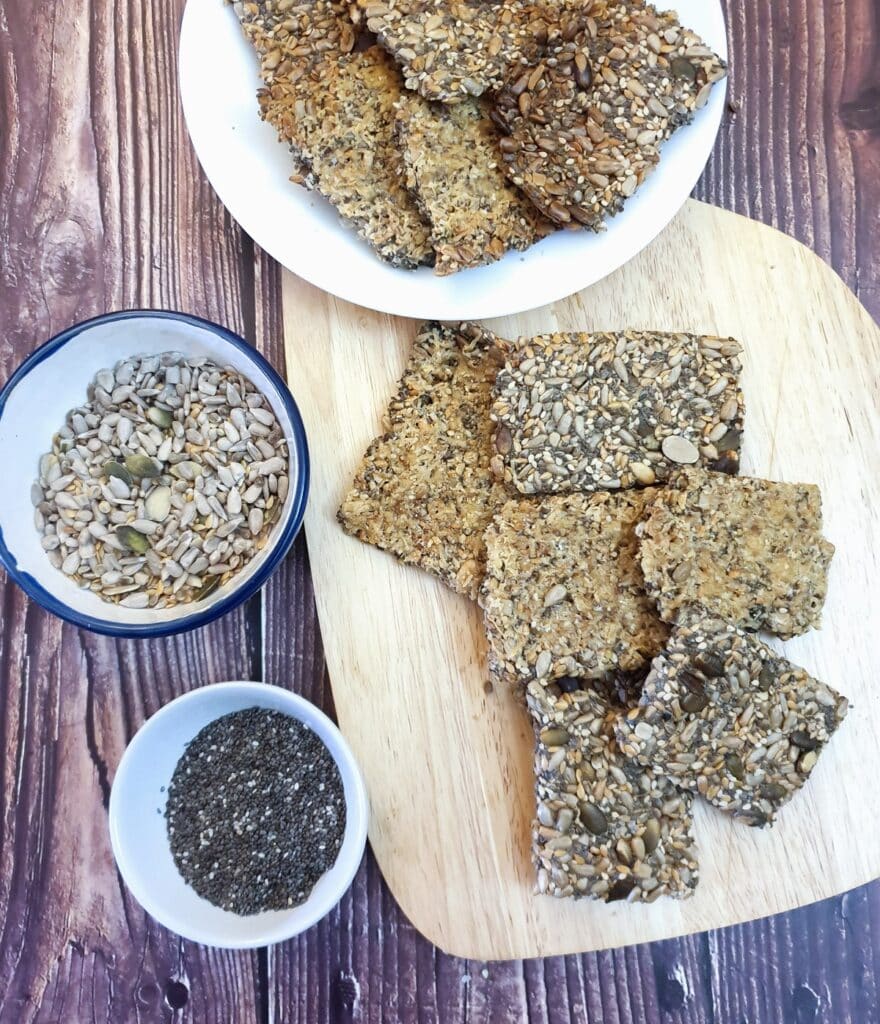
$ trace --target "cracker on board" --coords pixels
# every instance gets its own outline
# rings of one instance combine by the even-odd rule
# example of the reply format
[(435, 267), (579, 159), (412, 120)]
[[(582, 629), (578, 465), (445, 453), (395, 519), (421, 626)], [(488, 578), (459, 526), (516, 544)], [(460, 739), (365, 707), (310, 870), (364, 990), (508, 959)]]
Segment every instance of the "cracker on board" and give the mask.
[(428, 323), (420, 330), (406, 368), (387, 412), (385, 430), (369, 447), (352, 486), (337, 514), (342, 527), (349, 533), (435, 575), (454, 590), (475, 598), (485, 570), (484, 529), (505, 499), (504, 487), (490, 473), (491, 433), (488, 410), (492, 382), (506, 343), (479, 327), (465, 324), (455, 328)]

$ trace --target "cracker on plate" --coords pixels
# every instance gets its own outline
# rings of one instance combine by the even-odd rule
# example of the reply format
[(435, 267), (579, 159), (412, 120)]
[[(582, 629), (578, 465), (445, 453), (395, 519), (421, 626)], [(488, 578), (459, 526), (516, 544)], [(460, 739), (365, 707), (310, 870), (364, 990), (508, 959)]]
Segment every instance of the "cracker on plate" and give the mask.
[(298, 173), (307, 177), (379, 256), (396, 267), (411, 269), (434, 261), (429, 226), (406, 187), (403, 157), (394, 137), (394, 108), (404, 89), (399, 73), (386, 53), (377, 46), (336, 59), (317, 61), (294, 81), (277, 78), (259, 93), (262, 115), (290, 145), (299, 162)]
[(698, 867), (691, 818), (692, 798), (650, 767), (644, 768), (624, 756), (616, 746), (615, 725), (626, 711), (605, 695), (590, 688), (562, 694), (557, 687), (532, 683), (528, 688), (527, 701), (536, 734), (536, 819), (533, 826), (533, 857), (537, 871), (537, 892), (558, 896), (586, 896), (607, 901), (652, 902), (660, 896), (688, 897), (697, 885)]
[(414, 92), (403, 96), (398, 106), (397, 127), (407, 173), (407, 184), (431, 226), (431, 243), (436, 253), (435, 272), (441, 276), (499, 260), (508, 250), (524, 250), (556, 228), (511, 184), (499, 167), (498, 135), (480, 103), (474, 99), (450, 106), (428, 102)]
[(535, 4), (532, 0), (498, 0), (489, 4), (483, 0), (358, 0), (353, 6), (353, 15), (369, 29), (399, 62), (408, 88), (420, 92), (426, 99), (455, 103), (499, 88), (511, 69), (532, 61), (545, 49), (548, 39), (566, 30), (573, 35), (585, 22), (585, 5), (581, 2)]
[(784, 483), (712, 473), (695, 467), (679, 469), (653, 501), (639, 530), (641, 541), (641, 561), (648, 593), (656, 600), (661, 617), (670, 622), (704, 616), (717, 617), (748, 630), (767, 630), (788, 639), (820, 624), (834, 546), (822, 536), (821, 493), (815, 485)]
[(493, 677), (515, 687), (535, 680), (546, 684), (562, 677), (594, 679), (614, 671), (635, 671), (648, 663), (662, 648), (668, 632), (644, 591), (635, 527), (653, 493), (650, 489), (617, 493), (577, 494), (536, 499), (516, 498), (504, 504), (486, 531), (487, 562), (485, 579), (480, 595), (489, 646), (489, 665)]
[(639, 705), (617, 723), (618, 741), (623, 754), (668, 776), (679, 786), (703, 795), (714, 805), (752, 826), (771, 825), (778, 809), (806, 782), (823, 748), (848, 712), (847, 699), (780, 656), (752, 635), (716, 619), (675, 628), (664, 652), (656, 658), (645, 682)]
[(504, 486), (494, 480), (489, 468), (491, 453), (491, 426), (488, 415), (489, 397), (494, 376), (507, 343), (476, 326), (463, 324), (457, 328), (428, 324), (421, 329), (388, 412), (384, 433), (370, 444), (351, 490), (339, 508), (338, 519), (347, 532), (433, 574), (456, 591), (475, 598), (485, 570), (484, 530), (505, 497)]
[(506, 136), (504, 148), (507, 173), (543, 213), (562, 224), (579, 223), (596, 230), (622, 207), (660, 160), (660, 145), (706, 103), (713, 84), (726, 75), (724, 62), (693, 32), (681, 26), (674, 11), (660, 12), (642, 0), (597, 0), (589, 6), (587, 28), (574, 39), (562, 41), (548, 58), (525, 71), (516, 70), (496, 98), (496, 117)]
[(737, 472), (744, 419), (744, 399), (739, 383), (741, 346), (733, 339), (646, 331), (539, 335), (516, 346), (498, 375), (492, 414), (497, 426), (495, 441), (499, 458), (495, 464), (506, 480), (524, 494), (615, 489), (663, 482), (679, 464), (696, 462), (732, 473)]
[[(345, 0), (237, 0), (233, 5), (245, 35), (256, 51), (260, 62), (260, 76), (265, 86), (272, 86), (277, 81), (289, 88), (318, 61), (333, 60), (352, 51), (357, 36)], [(287, 139), (290, 145), (293, 164), (292, 180), (308, 189), (313, 189), (316, 183), (307, 160)]]

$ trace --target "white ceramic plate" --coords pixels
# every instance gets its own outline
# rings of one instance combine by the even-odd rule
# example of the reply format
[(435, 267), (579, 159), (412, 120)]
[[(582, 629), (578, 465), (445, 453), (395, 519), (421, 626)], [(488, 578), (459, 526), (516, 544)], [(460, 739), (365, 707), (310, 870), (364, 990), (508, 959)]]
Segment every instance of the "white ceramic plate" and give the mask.
[[(423, 319), (484, 319), (532, 309), (572, 294), (608, 275), (639, 252), (666, 226), (688, 197), (709, 158), (721, 121), (725, 100), (725, 85), (716, 86), (706, 107), (665, 146), (657, 169), (603, 233), (559, 232), (523, 253), (510, 253), (496, 264), (438, 279), (428, 267), (415, 271), (397, 270), (383, 263), (351, 230), (344, 227), (332, 207), (319, 196), (289, 183), (292, 166), (287, 147), (277, 141), (275, 130), (260, 120), (255, 95), (259, 82), (256, 57), (242, 33), (233, 10), (218, 0), (188, 0), (182, 23), (179, 59), (180, 91), (188, 129), (206, 175), (226, 207), (249, 235), (266, 251), (293, 272), (334, 295), (374, 310)], [(701, 34), (721, 56), (727, 57), (725, 24), (719, 0), (679, 0), (676, 6), (683, 22)]]

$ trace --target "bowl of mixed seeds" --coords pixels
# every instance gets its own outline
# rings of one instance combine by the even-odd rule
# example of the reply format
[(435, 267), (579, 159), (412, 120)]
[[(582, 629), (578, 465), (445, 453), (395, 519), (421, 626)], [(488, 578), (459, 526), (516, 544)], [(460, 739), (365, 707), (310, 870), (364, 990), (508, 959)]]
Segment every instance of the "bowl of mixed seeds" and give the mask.
[(301, 525), (308, 493), (309, 463), (304, 429), (296, 404), (282, 379), (249, 344), (224, 328), (184, 314), (156, 311), (128, 311), (105, 315), (68, 329), (39, 348), (17, 369), (0, 394), (0, 445), (7, 454), (5, 499), (0, 508), (0, 559), (11, 577), (38, 603), (73, 624), (112, 635), (155, 636), (191, 629), (221, 616), (257, 591), (284, 557)]
[(369, 804), (361, 774), (347, 743), (332, 722), (314, 705), (281, 687), (249, 682), (226, 682), (194, 689), (159, 710), (132, 739), (117, 769), (110, 798), (109, 821), (113, 852), (122, 877), (142, 906), (164, 926), (193, 941), (226, 948), (251, 948), (279, 942), (299, 934), (326, 915), (349, 887), (362, 858), (366, 842)]

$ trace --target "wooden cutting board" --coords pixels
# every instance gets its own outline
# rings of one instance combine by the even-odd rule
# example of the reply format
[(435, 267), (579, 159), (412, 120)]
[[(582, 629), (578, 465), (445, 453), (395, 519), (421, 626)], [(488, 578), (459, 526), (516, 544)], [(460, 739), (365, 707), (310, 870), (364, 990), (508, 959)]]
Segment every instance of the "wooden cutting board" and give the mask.
[(531, 731), (524, 712), (508, 694), (488, 687), (483, 634), (477, 608), (430, 578), (342, 534), (334, 515), (403, 368), (417, 324), (347, 305), (286, 273), (283, 288), (288, 378), (308, 428), (313, 484), (305, 522), (322, 632), (339, 721), (364, 771), (372, 805), (370, 840), (389, 886), (415, 927), (448, 953), (484, 960), (571, 953), (670, 937), (779, 912), (838, 893), (880, 876), (880, 604), (877, 581), (880, 556), (880, 330), (827, 265), (794, 240), (739, 216), (691, 201), (663, 234), (635, 260), (596, 286), (552, 306), (489, 324), (508, 337), (549, 331), (650, 328), (737, 336), (743, 343), (747, 415), (743, 472), (780, 480), (817, 482), (824, 493), (826, 533), (837, 546), (822, 630), (782, 645), (790, 658), (850, 697), (854, 707), (805, 788), (782, 812), (773, 830), (753, 831), (700, 804), (695, 818), (702, 877), (695, 897), (685, 902), (662, 900), (648, 907), (534, 897), (528, 837), (533, 810)]

